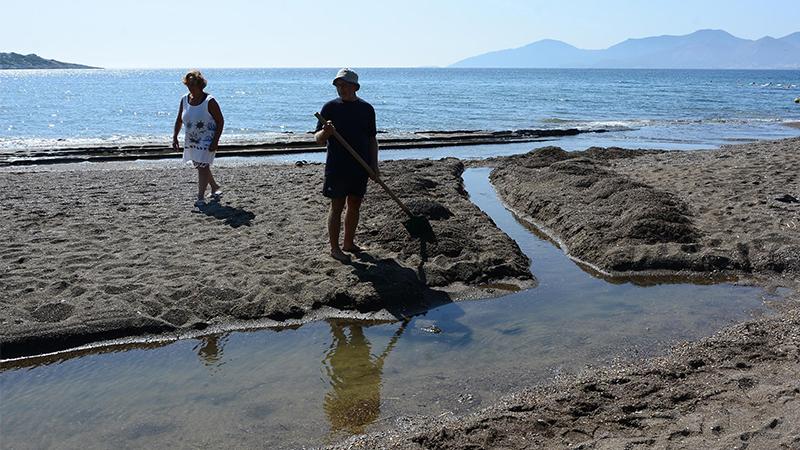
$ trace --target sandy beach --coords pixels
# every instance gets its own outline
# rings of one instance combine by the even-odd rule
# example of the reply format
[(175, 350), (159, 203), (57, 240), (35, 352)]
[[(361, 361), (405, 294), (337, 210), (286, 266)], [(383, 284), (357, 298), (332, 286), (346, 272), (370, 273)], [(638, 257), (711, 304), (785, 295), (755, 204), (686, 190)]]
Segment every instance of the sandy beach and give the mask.
[[(227, 192), (221, 202), (198, 211), (191, 207), (195, 176), (191, 169), (99, 170), (96, 166), (75, 170), (3, 172), (1, 188), (7, 193), (0, 214), (4, 239), (0, 246), (5, 273), (0, 282), (3, 358), (36, 354), (112, 338), (151, 336), (179, 338), (183, 333), (220, 327), (272, 326), (326, 314), (371, 314), (380, 319), (395, 319), (451, 301), (503, 295), (502, 286), (535, 286), (525, 255), (467, 197), (460, 178), (465, 164), (453, 158), (440, 161), (397, 161), (383, 164), (384, 178), (416, 212), (429, 218), (439, 240), (426, 246), (409, 238), (401, 223), (403, 214), (377, 186), (371, 184), (357, 240), (368, 249), (347, 265), (328, 257), (324, 219), (328, 202), (320, 195), (322, 165), (244, 166), (221, 169), (217, 175)], [(719, 150), (670, 152), (653, 150), (594, 149), (568, 153), (552, 146), (526, 154), (469, 164), (495, 166), (491, 179), (502, 199), (515, 214), (545, 232), (573, 258), (610, 277), (670, 276), (709, 282), (724, 279), (762, 286), (786, 299), (771, 303), (769, 315), (731, 326), (701, 341), (678, 345), (663, 357), (588, 369), (509, 392), (503, 400), (469, 416), (401, 417), (390, 430), (350, 438), (337, 448), (800, 448), (800, 201), (800, 138), (725, 147)]]
[(552, 235), (570, 256), (614, 275), (663, 271), (708, 276), (730, 273), (760, 275), (797, 274), (800, 270), (800, 191), (800, 164), (798, 139), (731, 147), (717, 151), (693, 151), (671, 152), (590, 149), (586, 151), (568, 153), (553, 147), (505, 159), (491, 177), (505, 203), (519, 214)]
[(624, 361), (612, 367), (593, 368), (511, 393), (498, 403), (467, 417), (411, 418), (391, 431), (352, 438), (337, 448), (418, 448), (433, 449), (487, 448), (727, 448), (800, 448), (800, 229), (800, 180), (800, 138), (724, 147), (719, 150), (676, 152), (593, 149), (569, 154), (552, 147), (517, 156), (490, 161), (497, 168), (491, 177), (502, 198), (520, 217), (540, 227), (571, 256), (611, 275), (670, 274), (710, 280), (723, 276), (786, 293), (786, 299), (771, 305), (773, 314), (729, 327), (698, 342), (679, 344), (665, 356), (643, 361)]
[(324, 166), (317, 164), (298, 166), (248, 166), (218, 170), (217, 176), (226, 192), (222, 200), (199, 210), (192, 207), (196, 176), (193, 169), (99, 170), (95, 168), (46, 172), (5, 172), (0, 179), (0, 189), (7, 193), (0, 214), (3, 240), (0, 246), (4, 275), (0, 280), (2, 358), (39, 354), (109, 339), (145, 336), (175, 337), (192, 330), (280, 325), (287, 320), (300, 321), (314, 313), (342, 316), (358, 313), (378, 313), (375, 318), (394, 319), (454, 300), (500, 295), (503, 291), (488, 284), (527, 287), (534, 283), (526, 256), (466, 197), (460, 177), (463, 165), (455, 159), (440, 162), (414, 161), (384, 163), (384, 180), (415, 212), (429, 217), (438, 241), (424, 245), (410, 238), (402, 225), (403, 213), (377, 185), (371, 185), (356, 240), (368, 250), (344, 265), (329, 257), (325, 224), (328, 202), (320, 193)]

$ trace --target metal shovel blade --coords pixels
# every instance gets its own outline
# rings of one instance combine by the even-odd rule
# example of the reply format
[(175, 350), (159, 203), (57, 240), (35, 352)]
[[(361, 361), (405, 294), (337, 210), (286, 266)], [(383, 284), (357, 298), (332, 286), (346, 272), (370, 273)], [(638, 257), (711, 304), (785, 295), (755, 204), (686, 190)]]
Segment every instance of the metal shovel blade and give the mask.
[(406, 229), (413, 238), (417, 238), (424, 242), (432, 243), (436, 242), (436, 236), (428, 219), (422, 216), (412, 216), (403, 222), (403, 224)]

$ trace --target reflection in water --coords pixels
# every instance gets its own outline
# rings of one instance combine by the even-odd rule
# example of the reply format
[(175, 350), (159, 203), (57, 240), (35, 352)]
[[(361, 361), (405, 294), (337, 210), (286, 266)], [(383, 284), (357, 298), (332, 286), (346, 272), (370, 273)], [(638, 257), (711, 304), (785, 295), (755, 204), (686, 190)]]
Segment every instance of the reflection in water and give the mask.
[(211, 335), (203, 336), (199, 338), (200, 343), (194, 348), (197, 349), (198, 356), (206, 366), (214, 366), (218, 365), (222, 357), (223, 351), (223, 347), (227, 337), (227, 333), (220, 335)]
[(94, 347), (90, 347), (51, 354), (27, 357), (9, 360), (0, 360), (0, 373), (10, 370), (29, 368), (30, 369), (52, 365), (58, 365), (70, 360), (79, 358), (105, 354), (132, 352), (136, 350), (154, 350), (174, 343), (168, 339), (163, 341), (141, 342), (135, 342)]
[[(372, 358), (371, 346), (362, 329), (363, 324), (358, 323), (329, 320), (333, 340), (323, 362), (332, 388), (326, 395), (324, 401), (324, 409), (331, 426), (331, 433), (344, 432), (351, 434), (362, 434), (366, 427), (380, 416), (380, 396), (381, 380), (384, 361), (394, 347), (407, 326), (408, 321), (403, 321), (388, 343), (386, 348), (379, 356)], [(345, 330), (349, 330), (349, 337)]]

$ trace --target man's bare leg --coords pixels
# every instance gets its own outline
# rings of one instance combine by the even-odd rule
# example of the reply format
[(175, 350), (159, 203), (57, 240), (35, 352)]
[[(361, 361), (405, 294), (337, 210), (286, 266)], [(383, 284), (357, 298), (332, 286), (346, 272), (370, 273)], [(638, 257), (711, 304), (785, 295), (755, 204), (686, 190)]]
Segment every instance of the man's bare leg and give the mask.
[(356, 229), (359, 221), (360, 209), (362, 198), (355, 196), (346, 196), (346, 202), (347, 208), (346, 208), (344, 225), (345, 223), (344, 238), (342, 248), (344, 251), (353, 252), (361, 251), (359, 247), (355, 245), (354, 240)]
[(343, 253), (338, 243), (341, 227), (341, 215), (345, 205), (346, 199), (345, 197), (331, 199), (331, 202), (328, 219), (328, 227), (330, 247), (330, 253), (333, 258), (341, 261), (350, 259), (349, 257)]

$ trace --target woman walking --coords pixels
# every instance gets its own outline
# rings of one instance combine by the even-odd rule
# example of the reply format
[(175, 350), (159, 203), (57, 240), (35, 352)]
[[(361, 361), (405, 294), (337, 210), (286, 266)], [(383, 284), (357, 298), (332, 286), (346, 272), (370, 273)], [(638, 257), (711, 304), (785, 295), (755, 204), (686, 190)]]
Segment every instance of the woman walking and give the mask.
[(205, 196), (206, 188), (210, 185), (213, 198), (218, 198), (222, 193), (211, 172), (211, 168), (222, 132), (224, 125), (224, 120), (218, 103), (212, 96), (204, 91), (207, 81), (199, 71), (191, 70), (183, 78), (183, 82), (189, 91), (181, 100), (177, 117), (175, 123), (173, 137), (173, 147), (176, 151), (180, 150), (178, 135), (181, 129), (185, 124), (183, 160), (187, 162), (191, 161), (198, 173), (198, 192), (195, 206), (201, 207), (205, 205)]

